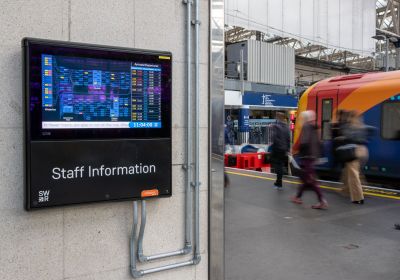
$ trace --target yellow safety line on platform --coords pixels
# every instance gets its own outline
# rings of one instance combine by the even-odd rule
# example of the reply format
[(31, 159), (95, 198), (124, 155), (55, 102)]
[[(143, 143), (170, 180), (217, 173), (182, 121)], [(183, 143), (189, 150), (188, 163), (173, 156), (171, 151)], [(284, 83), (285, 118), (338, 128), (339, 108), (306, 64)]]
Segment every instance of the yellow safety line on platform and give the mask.
[[(226, 171), (226, 173), (234, 175), (256, 178), (266, 180), (271, 180), (271, 181), (275, 180), (275, 178), (271, 178), (260, 176), (242, 173), (229, 171)], [(400, 200), (400, 197), (396, 196), (395, 196), (380, 194), (373, 193), (366, 191), (363, 193), (366, 195), (380, 197), (384, 198), (388, 198), (398, 200)], [(331, 190), (337, 191), (341, 189), (339, 188), (332, 187), (320, 185), (321, 188)], [(298, 185), (302, 183), (295, 181), (283, 180), (283, 182), (294, 184), (296, 184)]]

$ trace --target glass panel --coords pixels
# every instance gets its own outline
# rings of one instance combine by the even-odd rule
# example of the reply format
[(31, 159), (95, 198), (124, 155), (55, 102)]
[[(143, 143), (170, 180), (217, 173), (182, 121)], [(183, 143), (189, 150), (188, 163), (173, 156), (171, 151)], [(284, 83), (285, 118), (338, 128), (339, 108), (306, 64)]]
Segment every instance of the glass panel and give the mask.
[(329, 140), (331, 139), (331, 135), (330, 122), (324, 121), (322, 124), (322, 139), (325, 140)]
[(332, 115), (332, 99), (324, 99), (322, 102), (322, 121), (331, 121)]
[(382, 138), (392, 140), (396, 140), (400, 139), (400, 102), (389, 102), (383, 104), (383, 108), (382, 109), (383, 113), (382, 118)]
[(331, 139), (330, 123), (332, 119), (332, 99), (323, 99), (322, 102), (322, 120), (321, 124), (322, 132), (322, 138), (323, 140), (327, 140)]

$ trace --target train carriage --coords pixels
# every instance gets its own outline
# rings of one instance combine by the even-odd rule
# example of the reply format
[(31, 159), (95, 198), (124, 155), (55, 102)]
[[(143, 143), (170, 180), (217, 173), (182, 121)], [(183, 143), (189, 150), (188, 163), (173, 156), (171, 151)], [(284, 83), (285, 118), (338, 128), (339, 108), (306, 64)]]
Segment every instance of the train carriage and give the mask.
[[(395, 178), (400, 178), (400, 77), (400, 70), (391, 72), (359, 74), (335, 77), (318, 82), (305, 91), (299, 101), (298, 114), (306, 110), (316, 111), (317, 123), (320, 128), (319, 134), (323, 144), (323, 157), (328, 159), (327, 163), (318, 166), (318, 170), (332, 172), (334, 167), (332, 153), (331, 123), (336, 120), (336, 113), (339, 109), (350, 110), (355, 110), (362, 115), (365, 124), (375, 127), (376, 131), (370, 139), (368, 146), (369, 152), (369, 159), (364, 168), (365, 175), (390, 179)], [(294, 137), (293, 154), (298, 153), (298, 140), (302, 125), (300, 120), (296, 122)]]

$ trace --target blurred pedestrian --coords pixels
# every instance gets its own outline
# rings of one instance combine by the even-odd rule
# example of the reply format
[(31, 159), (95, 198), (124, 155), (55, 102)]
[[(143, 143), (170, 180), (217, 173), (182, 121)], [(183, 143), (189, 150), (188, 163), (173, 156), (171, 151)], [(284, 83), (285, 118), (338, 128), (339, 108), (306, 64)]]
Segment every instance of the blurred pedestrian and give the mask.
[(274, 168), (276, 175), (276, 180), (274, 184), (276, 189), (282, 189), (282, 184), (283, 170), (284, 166), (287, 161), (287, 155), (290, 149), (290, 131), (287, 123), (285, 120), (285, 115), (281, 112), (276, 112), (276, 122), (272, 128), (272, 137), (271, 156), (272, 164)]
[(227, 175), (225, 170), (224, 173), (224, 186), (225, 188), (229, 186), (230, 185), (230, 181), (228, 176)]
[(341, 157), (345, 160), (343, 174), (342, 178), (343, 184), (342, 192), (346, 194), (349, 193), (352, 202), (356, 204), (364, 204), (364, 198), (362, 186), (360, 178), (360, 169), (363, 164), (365, 164), (368, 159), (368, 150), (366, 146), (368, 137), (368, 127), (365, 126), (361, 118), (356, 111), (350, 111), (348, 122), (344, 125), (342, 130), (343, 138), (343, 145), (338, 148), (345, 156)]
[(234, 128), (234, 124), (230, 115), (229, 114), (226, 118), (225, 127), (225, 145), (233, 145), (234, 143), (234, 131), (233, 133)]
[(345, 110), (339, 109), (336, 114), (336, 122), (332, 123), (331, 128), (332, 142), (333, 170), (337, 173), (338, 173), (340, 179), (342, 172), (343, 167), (344, 169), (344, 163), (340, 160), (339, 159), (336, 150), (338, 147), (343, 145), (344, 143), (343, 141), (344, 139), (342, 131), (344, 126), (346, 125), (348, 121), (349, 111)]
[(331, 128), (331, 133), (333, 141), (332, 146), (332, 151), (334, 158), (334, 162), (337, 163), (337, 160), (335, 156), (336, 150), (336, 148), (342, 145), (343, 145), (343, 137), (342, 132), (343, 126), (347, 123), (349, 111), (339, 109), (337, 112), (336, 117), (336, 122), (332, 123)]
[(302, 129), (300, 135), (300, 146), (299, 157), (301, 170), (300, 177), (302, 183), (298, 189), (296, 196), (292, 198), (292, 203), (302, 204), (303, 202), (301, 198), (305, 189), (310, 189), (316, 193), (319, 203), (311, 207), (314, 209), (327, 209), (328, 204), (322, 193), (320, 188), (317, 183), (315, 169), (315, 163), (320, 154), (320, 143), (318, 135), (318, 128), (315, 122), (315, 111), (305, 111), (300, 114), (300, 119), (303, 123)]

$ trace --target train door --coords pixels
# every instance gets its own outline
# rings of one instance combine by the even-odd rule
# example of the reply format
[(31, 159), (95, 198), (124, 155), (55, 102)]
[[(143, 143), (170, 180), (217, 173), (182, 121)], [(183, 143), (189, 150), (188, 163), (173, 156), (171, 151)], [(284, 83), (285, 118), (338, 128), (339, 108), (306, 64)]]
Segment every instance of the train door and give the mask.
[(320, 166), (321, 169), (329, 169), (333, 166), (332, 161), (332, 147), (331, 124), (334, 119), (334, 112), (336, 112), (337, 105), (338, 101), (338, 89), (330, 90), (319, 91), (317, 94), (317, 102), (316, 111), (317, 123), (320, 129), (320, 138), (322, 142), (322, 156), (328, 160), (326, 163)]

